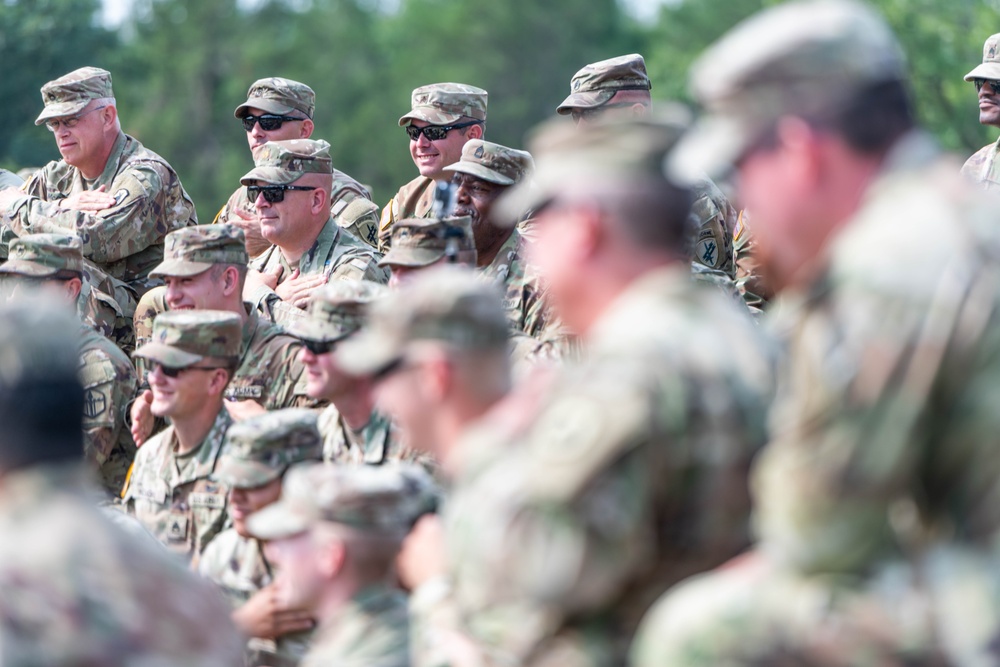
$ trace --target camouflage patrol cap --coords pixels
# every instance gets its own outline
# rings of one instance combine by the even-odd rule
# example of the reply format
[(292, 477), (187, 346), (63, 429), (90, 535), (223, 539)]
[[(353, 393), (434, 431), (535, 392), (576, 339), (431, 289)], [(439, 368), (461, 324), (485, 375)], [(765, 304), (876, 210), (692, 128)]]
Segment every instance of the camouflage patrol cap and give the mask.
[(370, 312), (368, 326), (356, 336), (340, 345), (337, 355), (338, 364), (347, 372), (358, 376), (375, 373), (404, 358), (411, 344), (418, 341), (435, 341), (466, 349), (505, 349), (509, 341), (509, 331), (500, 295), (495, 286), (476, 278), (476, 274), (467, 268), (445, 265), (430, 268), (375, 305)]
[(211, 310), (164, 311), (154, 319), (151, 341), (141, 346), (133, 353), (134, 357), (145, 358), (171, 368), (185, 368), (206, 359), (219, 366), (234, 364), (239, 358), (242, 346), (242, 321), (236, 313)]
[(113, 98), (111, 74), (106, 70), (94, 67), (83, 67), (45, 84), (41, 89), (44, 107), (34, 124), (39, 125), (49, 119), (74, 115), (80, 112), (94, 99)]
[(329, 283), (314, 291), (311, 295), (305, 316), (294, 319), (287, 327), (288, 333), (298, 338), (310, 341), (325, 342), (333, 342), (341, 340), (355, 333), (363, 327), (366, 317), (366, 312), (370, 304), (384, 297), (389, 291), (385, 286), (367, 281), (340, 280)]
[(323, 442), (317, 426), (317, 416), (314, 411), (302, 408), (292, 408), (272, 411), (237, 422), (227, 430), (223, 449), (214, 473), (213, 478), (233, 488), (256, 488), (277, 479), (293, 464), (308, 461), (318, 461), (322, 459)]
[(254, 82), (250, 87), (247, 94), (247, 101), (236, 108), (233, 115), (237, 118), (241, 118), (249, 114), (249, 108), (255, 108), (277, 115), (288, 115), (298, 111), (309, 119), (313, 118), (315, 106), (315, 93), (310, 87), (302, 83), (281, 77), (269, 77)]
[(167, 235), (165, 239), (164, 260), (150, 272), (150, 276), (175, 276), (180, 277), (197, 275), (217, 264), (228, 264), (246, 266), (249, 260), (245, 245), (245, 235), (241, 229), (231, 224), (218, 224), (216, 225), (201, 225), (179, 229)]
[(976, 78), (980, 78), (996, 80), (1000, 80), (1000, 33), (989, 36), (984, 44), (982, 63), (970, 72), (964, 78), (965, 81), (970, 81)]
[(13, 239), (9, 245), (8, 261), (0, 266), (0, 274), (10, 274), (35, 277), (45, 277), (52, 276), (62, 271), (70, 271), (83, 274), (84, 262), (82, 252), (82, 242), (78, 237), (64, 234), (45, 233), (28, 235)]
[(283, 141), (267, 142), (253, 151), (255, 168), (241, 178), (241, 184), (249, 185), (256, 181), (261, 181), (272, 184), (290, 184), (308, 173), (333, 174), (332, 161), (329, 154), (330, 144), (324, 140), (296, 139)]
[(488, 92), (478, 87), (455, 83), (436, 83), (416, 88), (411, 95), (411, 111), (399, 119), (399, 126), (407, 125), (412, 120), (420, 120), (435, 125), (444, 125), (456, 122), (463, 117), (468, 117), (482, 121), (486, 121)]
[(283, 481), (281, 499), (250, 516), (247, 521), (247, 528), (252, 535), (261, 540), (281, 539), (303, 533), (319, 522), (340, 524), (362, 532), (395, 537), (401, 540), (420, 516), (436, 509), (438, 494), (432, 479), (423, 468), (415, 464), (391, 464), (380, 466), (344, 466), (325, 464), (304, 464), (290, 468)]
[(905, 56), (886, 22), (871, 7), (853, 0), (808, 0), (780, 5), (763, 11), (734, 28), (705, 52), (691, 68), (691, 89), (707, 111), (673, 154), (669, 165), (677, 175), (699, 177), (717, 175), (731, 165), (784, 114), (807, 116), (829, 113), (864, 89), (880, 83), (906, 80)]
[(631, 54), (605, 60), (585, 66), (574, 75), (571, 81), (571, 93), (557, 108), (557, 113), (564, 115), (570, 114), (575, 109), (583, 109), (600, 107), (606, 103), (618, 92), (624, 90), (651, 90), (651, 83), (647, 74), (644, 59), (640, 54)]
[(379, 266), (425, 267), (444, 259), (450, 250), (454, 251), (456, 262), (475, 266), (477, 255), (470, 216), (446, 218), (442, 220), (431, 218), (411, 218), (401, 220), (393, 224), (390, 249), (379, 263)]
[(530, 153), (479, 139), (471, 139), (464, 145), (459, 162), (446, 166), (444, 170), (468, 174), (492, 183), (507, 186), (520, 182), (533, 169), (533, 160)]

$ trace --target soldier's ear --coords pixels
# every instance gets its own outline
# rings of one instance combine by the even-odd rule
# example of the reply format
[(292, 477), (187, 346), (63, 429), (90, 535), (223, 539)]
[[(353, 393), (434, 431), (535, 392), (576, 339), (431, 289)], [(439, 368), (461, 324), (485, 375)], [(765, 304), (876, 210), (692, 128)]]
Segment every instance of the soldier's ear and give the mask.
[(482, 124), (477, 124), (469, 127), (467, 134), (467, 139), (481, 139), (484, 135), (484, 129)]
[(314, 130), (314, 122), (309, 119), (305, 119), (302, 123), (300, 134), (300, 138), (309, 138), (312, 134)]
[(65, 280), (65, 285), (68, 297), (72, 303), (76, 302), (80, 295), (82, 290), (82, 279), (75, 277), (66, 281)]
[(240, 289), (239, 284), (239, 272), (234, 266), (228, 266), (223, 273), (223, 291), (224, 295), (228, 296)]

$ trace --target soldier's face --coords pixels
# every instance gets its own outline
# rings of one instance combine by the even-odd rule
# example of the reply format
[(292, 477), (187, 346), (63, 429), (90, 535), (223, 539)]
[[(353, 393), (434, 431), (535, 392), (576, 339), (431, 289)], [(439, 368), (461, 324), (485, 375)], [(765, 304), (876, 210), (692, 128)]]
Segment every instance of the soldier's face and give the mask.
[[(269, 242), (279, 246), (288, 246), (296, 243), (301, 235), (302, 222), (309, 219), (313, 212), (316, 191), (287, 190), (284, 194), (283, 201), (271, 203), (266, 200), (263, 194), (258, 195), (254, 203), (260, 220), (261, 235)], [(291, 185), (300, 186), (314, 185), (303, 177)], [(259, 181), (259, 185), (269, 185)]]
[[(259, 122), (254, 123), (252, 130), (246, 133), (249, 146), (251, 151), (267, 142), (290, 140), (309, 137), (312, 133), (314, 125), (312, 120), (304, 119), (297, 121), (285, 121), (276, 129), (269, 131), (263, 130)], [(271, 113), (258, 108), (248, 107), (247, 114), (256, 117)], [(301, 115), (297, 113), (290, 114), (296, 116)]]
[(80, 119), (71, 129), (61, 124), (54, 134), (58, 150), (67, 164), (80, 168), (90, 167), (95, 158), (103, 155), (104, 137), (104, 130), (103, 126), (106, 121), (107, 112), (99, 107), (95, 101), (86, 107), (84, 112), (76, 115)]
[(280, 497), (282, 480), (280, 477), (264, 485), (247, 489), (239, 488), (230, 489), (229, 500), (229, 513), (233, 520), (233, 525), (237, 533), (244, 537), (250, 537), (245, 524), (246, 518), (251, 514), (277, 501)]
[(400, 429), (410, 446), (416, 450), (432, 454), (438, 454), (435, 447), (437, 441), (432, 418), (438, 411), (439, 403), (434, 399), (433, 378), (428, 377), (431, 372), (423, 363), (416, 361), (405, 361), (395, 371), (379, 379), (375, 387), (376, 402), (380, 409), (390, 416)]
[(978, 93), (978, 101), (980, 114), (979, 119), (981, 124), (1000, 127), (1000, 81), (988, 80), (980, 89)]
[(311, 397), (332, 400), (354, 393), (360, 383), (358, 379), (343, 372), (337, 363), (335, 350), (322, 354), (315, 354), (304, 346), (299, 353), (299, 360), (303, 365), (306, 372), (307, 392)]
[[(440, 179), (448, 173), (442, 170), (447, 166), (459, 161), (463, 147), (468, 140), (482, 135), (481, 125), (474, 125), (469, 127), (451, 130), (443, 139), (436, 141), (429, 141), (422, 132), (417, 140), (410, 140), (409, 144), (411, 156), (421, 175), (433, 179)], [(417, 127), (425, 127), (431, 124), (420, 120), (412, 120), (411, 124)]]
[(290, 608), (312, 610), (326, 580), (321, 569), (321, 544), (317, 543), (311, 530), (291, 537), (267, 542), (265, 549), (265, 556), (278, 570), (275, 585), (281, 601)]
[(506, 229), (497, 229), (492, 223), (490, 217), (491, 208), (497, 199), (508, 187), (486, 181), (465, 173), (456, 173), (451, 181), (457, 186), (455, 216), (470, 216), (472, 220), (472, 227), (477, 249), (480, 253), (490, 248), (499, 236), (506, 237), (510, 232)]
[(226, 309), (225, 301), (222, 297), (221, 288), (211, 269), (194, 276), (165, 276), (164, 280), (166, 284), (166, 302), (170, 310), (213, 309)]
[(153, 399), (150, 408), (153, 415), (159, 417), (169, 417), (176, 422), (201, 412), (211, 397), (210, 386), (213, 374), (226, 372), (218, 368), (211, 371), (193, 370), (183, 370), (175, 377), (168, 377), (157, 364), (151, 364), (152, 368), (148, 374), (148, 381), (153, 394)]
[(536, 215), (532, 227), (532, 233), (526, 246), (528, 261), (535, 266), (546, 288), (552, 307), (568, 327), (580, 333), (582, 325), (575, 316), (575, 305), (589, 298), (579, 279), (582, 254), (581, 248), (585, 246), (586, 239), (582, 237), (585, 229), (581, 216), (589, 215), (589, 209), (555, 203), (545, 208)]

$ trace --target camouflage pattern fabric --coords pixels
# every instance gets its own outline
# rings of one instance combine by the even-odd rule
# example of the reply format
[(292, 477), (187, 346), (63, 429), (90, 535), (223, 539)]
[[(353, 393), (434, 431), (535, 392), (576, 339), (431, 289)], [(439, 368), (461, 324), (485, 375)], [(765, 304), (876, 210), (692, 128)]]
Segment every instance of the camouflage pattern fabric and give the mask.
[(16, 174), (5, 169), (0, 169), (0, 189), (11, 187), (18, 188), (25, 182)]
[(736, 284), (744, 300), (753, 315), (758, 318), (763, 312), (764, 308), (773, 297), (773, 292), (769, 289), (760, 273), (759, 265), (755, 255), (755, 242), (753, 236), (750, 213), (745, 209), (740, 212), (734, 234), (734, 244), (736, 271)]
[(1000, 150), (1000, 139), (997, 142), (983, 147), (969, 158), (961, 168), (961, 174), (972, 182), (979, 184), (986, 190), (994, 190), (1000, 187), (1000, 165), (997, 160), (998, 150)]
[(135, 516), (170, 550), (182, 556), (196, 569), (201, 554), (212, 539), (230, 524), (227, 509), (229, 488), (211, 479), (223, 447), (225, 433), (233, 422), (227, 410), (222, 409), (202, 443), (192, 452), (180, 457), (176, 453), (177, 444), (173, 426), (154, 436), (139, 450), (131, 477), (124, 496), (124, 503), (129, 513)]
[(94, 506), (92, 491), (81, 482), (77, 467), (38, 466), (33, 469), (6, 473), (0, 495), (0, 597), (3, 601), (0, 617), (0, 662), (6, 665), (189, 665), (193, 667), (241, 666), (241, 640), (218, 595), (151, 539), (139, 538), (119, 527)]
[(305, 461), (320, 461), (322, 453), (322, 442), (317, 426), (317, 414), (312, 410), (292, 408), (267, 412), (242, 420), (227, 431), (224, 451), (218, 462), (214, 477), (234, 489), (250, 489), (260, 487), (280, 478), (291, 465)]
[(424, 457), (418, 453), (404, 446), (390, 420), (376, 411), (363, 429), (357, 432), (345, 423), (335, 406), (331, 404), (320, 413), (318, 426), (323, 439), (323, 460), (334, 463), (380, 465), (389, 462), (411, 461), (420, 463)]
[(382, 586), (374, 586), (362, 590), (353, 597), (346, 606), (321, 624), (316, 630), (312, 647), (301, 663), (301, 667), (326, 667), (330, 665), (341, 667), (410, 667), (409, 620), (406, 595), (398, 590)]
[(379, 241), (378, 248), (380, 252), (386, 253), (391, 246), (391, 235), (394, 224), (401, 220), (411, 218), (427, 218), (431, 213), (435, 188), (435, 181), (423, 176), (419, 176), (403, 186), (399, 190), (385, 206), (382, 211), (379, 224)]
[(689, 220), (694, 236), (692, 247), (693, 262), (722, 273), (732, 280), (736, 279), (736, 270), (733, 243), (733, 235), (737, 221), (737, 212), (716, 185), (708, 179), (704, 179), (692, 185), (693, 202)]
[(624, 90), (650, 90), (652, 86), (647, 73), (644, 58), (639, 54), (629, 54), (589, 64), (578, 71), (573, 77), (570, 84), (571, 94), (556, 108), (559, 115), (568, 115), (575, 109), (588, 109), (600, 107), (608, 102), (618, 92)]
[(135, 290), (126, 283), (111, 277), (85, 258), (83, 265), (81, 294), (78, 303), (78, 310), (82, 320), (111, 341), (128, 356), (133, 352), (136, 346), (133, 318), (133, 312), (139, 299)]
[(249, 87), (246, 101), (235, 109), (233, 117), (242, 118), (249, 114), (249, 108), (256, 108), (268, 113), (280, 115), (289, 115), (298, 112), (312, 120), (315, 109), (315, 93), (312, 88), (303, 83), (280, 77), (267, 77), (256, 81)]
[(35, 125), (39, 125), (52, 118), (75, 115), (82, 111), (91, 101), (98, 99), (114, 98), (111, 74), (106, 70), (90, 66), (80, 68), (45, 84), (40, 90), (44, 106), (43, 110), (35, 121)]
[(554, 317), (545, 300), (543, 290), (537, 275), (525, 261), (525, 240), (520, 230), (515, 228), (501, 247), (493, 261), (488, 266), (480, 268), (476, 271), (483, 277), (494, 282), (503, 292), (503, 306), (508, 318), (512, 331), (521, 332), (538, 339), (544, 338), (548, 329), (552, 326)]
[(411, 92), (411, 111), (401, 117), (397, 123), (401, 128), (414, 119), (437, 125), (444, 125), (457, 122), (464, 117), (485, 121), (487, 116), (488, 92), (482, 89), (471, 85), (455, 83), (437, 83), (418, 87)]

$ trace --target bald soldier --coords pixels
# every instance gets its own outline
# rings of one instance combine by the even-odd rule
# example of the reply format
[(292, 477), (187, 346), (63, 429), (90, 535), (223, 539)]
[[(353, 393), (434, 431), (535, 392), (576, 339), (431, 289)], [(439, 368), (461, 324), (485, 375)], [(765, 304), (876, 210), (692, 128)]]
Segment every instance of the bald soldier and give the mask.
[[(1000, 127), (1000, 33), (989, 36), (984, 45), (982, 63), (965, 75), (964, 80), (973, 82), (978, 96), (979, 118), (980, 124), (993, 127)], [(997, 156), (1000, 144), (996, 143), (983, 147), (967, 160), (962, 168), (962, 174), (976, 183), (980, 183), (987, 190), (1000, 187), (1000, 168), (997, 164)]]
[[(314, 130), (315, 92), (306, 84), (280, 77), (267, 77), (254, 82), (248, 90), (246, 102), (237, 107), (234, 113), (245, 131), (251, 151), (270, 141), (279, 141), (311, 137)], [(372, 246), (377, 246), (378, 221), (378, 207), (373, 203), (366, 188), (344, 172), (334, 169), (330, 199), (331, 215), (336, 222)], [(232, 223), (243, 230), (247, 240), (247, 250), (251, 257), (256, 257), (269, 247), (270, 243), (261, 236), (258, 215), (253, 202), (248, 199), (245, 188), (241, 187), (232, 194), (215, 219), (215, 223)]]
[(392, 230), (390, 248), (379, 264), (390, 269), (389, 287), (396, 288), (424, 269), (441, 264), (455, 264), (472, 268), (476, 266), (477, 254), (471, 216), (438, 219), (434, 218), (411, 218), (397, 221)]
[(255, 167), (241, 179), (260, 216), (262, 233), (273, 245), (251, 263), (243, 296), (270, 321), (285, 326), (302, 315), (313, 289), (333, 280), (366, 280), (385, 284), (388, 279), (388, 272), (377, 265), (380, 255), (352, 234), (341, 229), (331, 218), (329, 200), (333, 185), (333, 169), (327, 142), (302, 139), (267, 143), (254, 150)]
[(409, 138), (410, 155), (420, 175), (402, 187), (383, 209), (380, 224), (380, 246), (383, 251), (390, 238), (392, 226), (401, 219), (426, 217), (430, 212), (436, 182), (447, 182), (451, 176), (444, 171), (445, 167), (459, 160), (463, 147), (467, 141), (484, 137), (485, 131), (488, 92), (480, 88), (460, 83), (436, 83), (416, 88), (411, 94), (411, 110), (399, 119), (399, 126), (404, 127)]
[(34, 175), (20, 191), (10, 189), (0, 192), (0, 213), (17, 236), (42, 232), (75, 234), (82, 239), (84, 256), (117, 281), (125, 282), (133, 293), (120, 304), (127, 318), (131, 315), (140, 296), (157, 283), (148, 274), (162, 259), (164, 236), (176, 229), (197, 224), (195, 209), (175, 172), (163, 158), (144, 147), (140, 142), (122, 132), (109, 71), (86, 66), (44, 85), (41, 91), (45, 107), (35, 122), (46, 126), (54, 135), (62, 160), (50, 163)]
[[(707, 114), (675, 151), (671, 166), (683, 173), (737, 169), (740, 197), (753, 212), (764, 270), (785, 305), (775, 322), (787, 351), (771, 416), (772, 435), (753, 470), (757, 549), (717, 574), (684, 584), (667, 597), (648, 623), (634, 654), (638, 665), (878, 664), (883, 665), (995, 664), (1000, 620), (996, 549), (1000, 520), (994, 500), (1000, 484), (996, 439), (1000, 416), (990, 395), (1000, 383), (999, 213), (993, 201), (963, 179), (916, 124), (904, 54), (886, 22), (870, 5), (842, 0), (784, 3), (748, 19), (711, 46), (693, 65), (690, 85)], [(921, 266), (917, 281), (909, 267)]]

